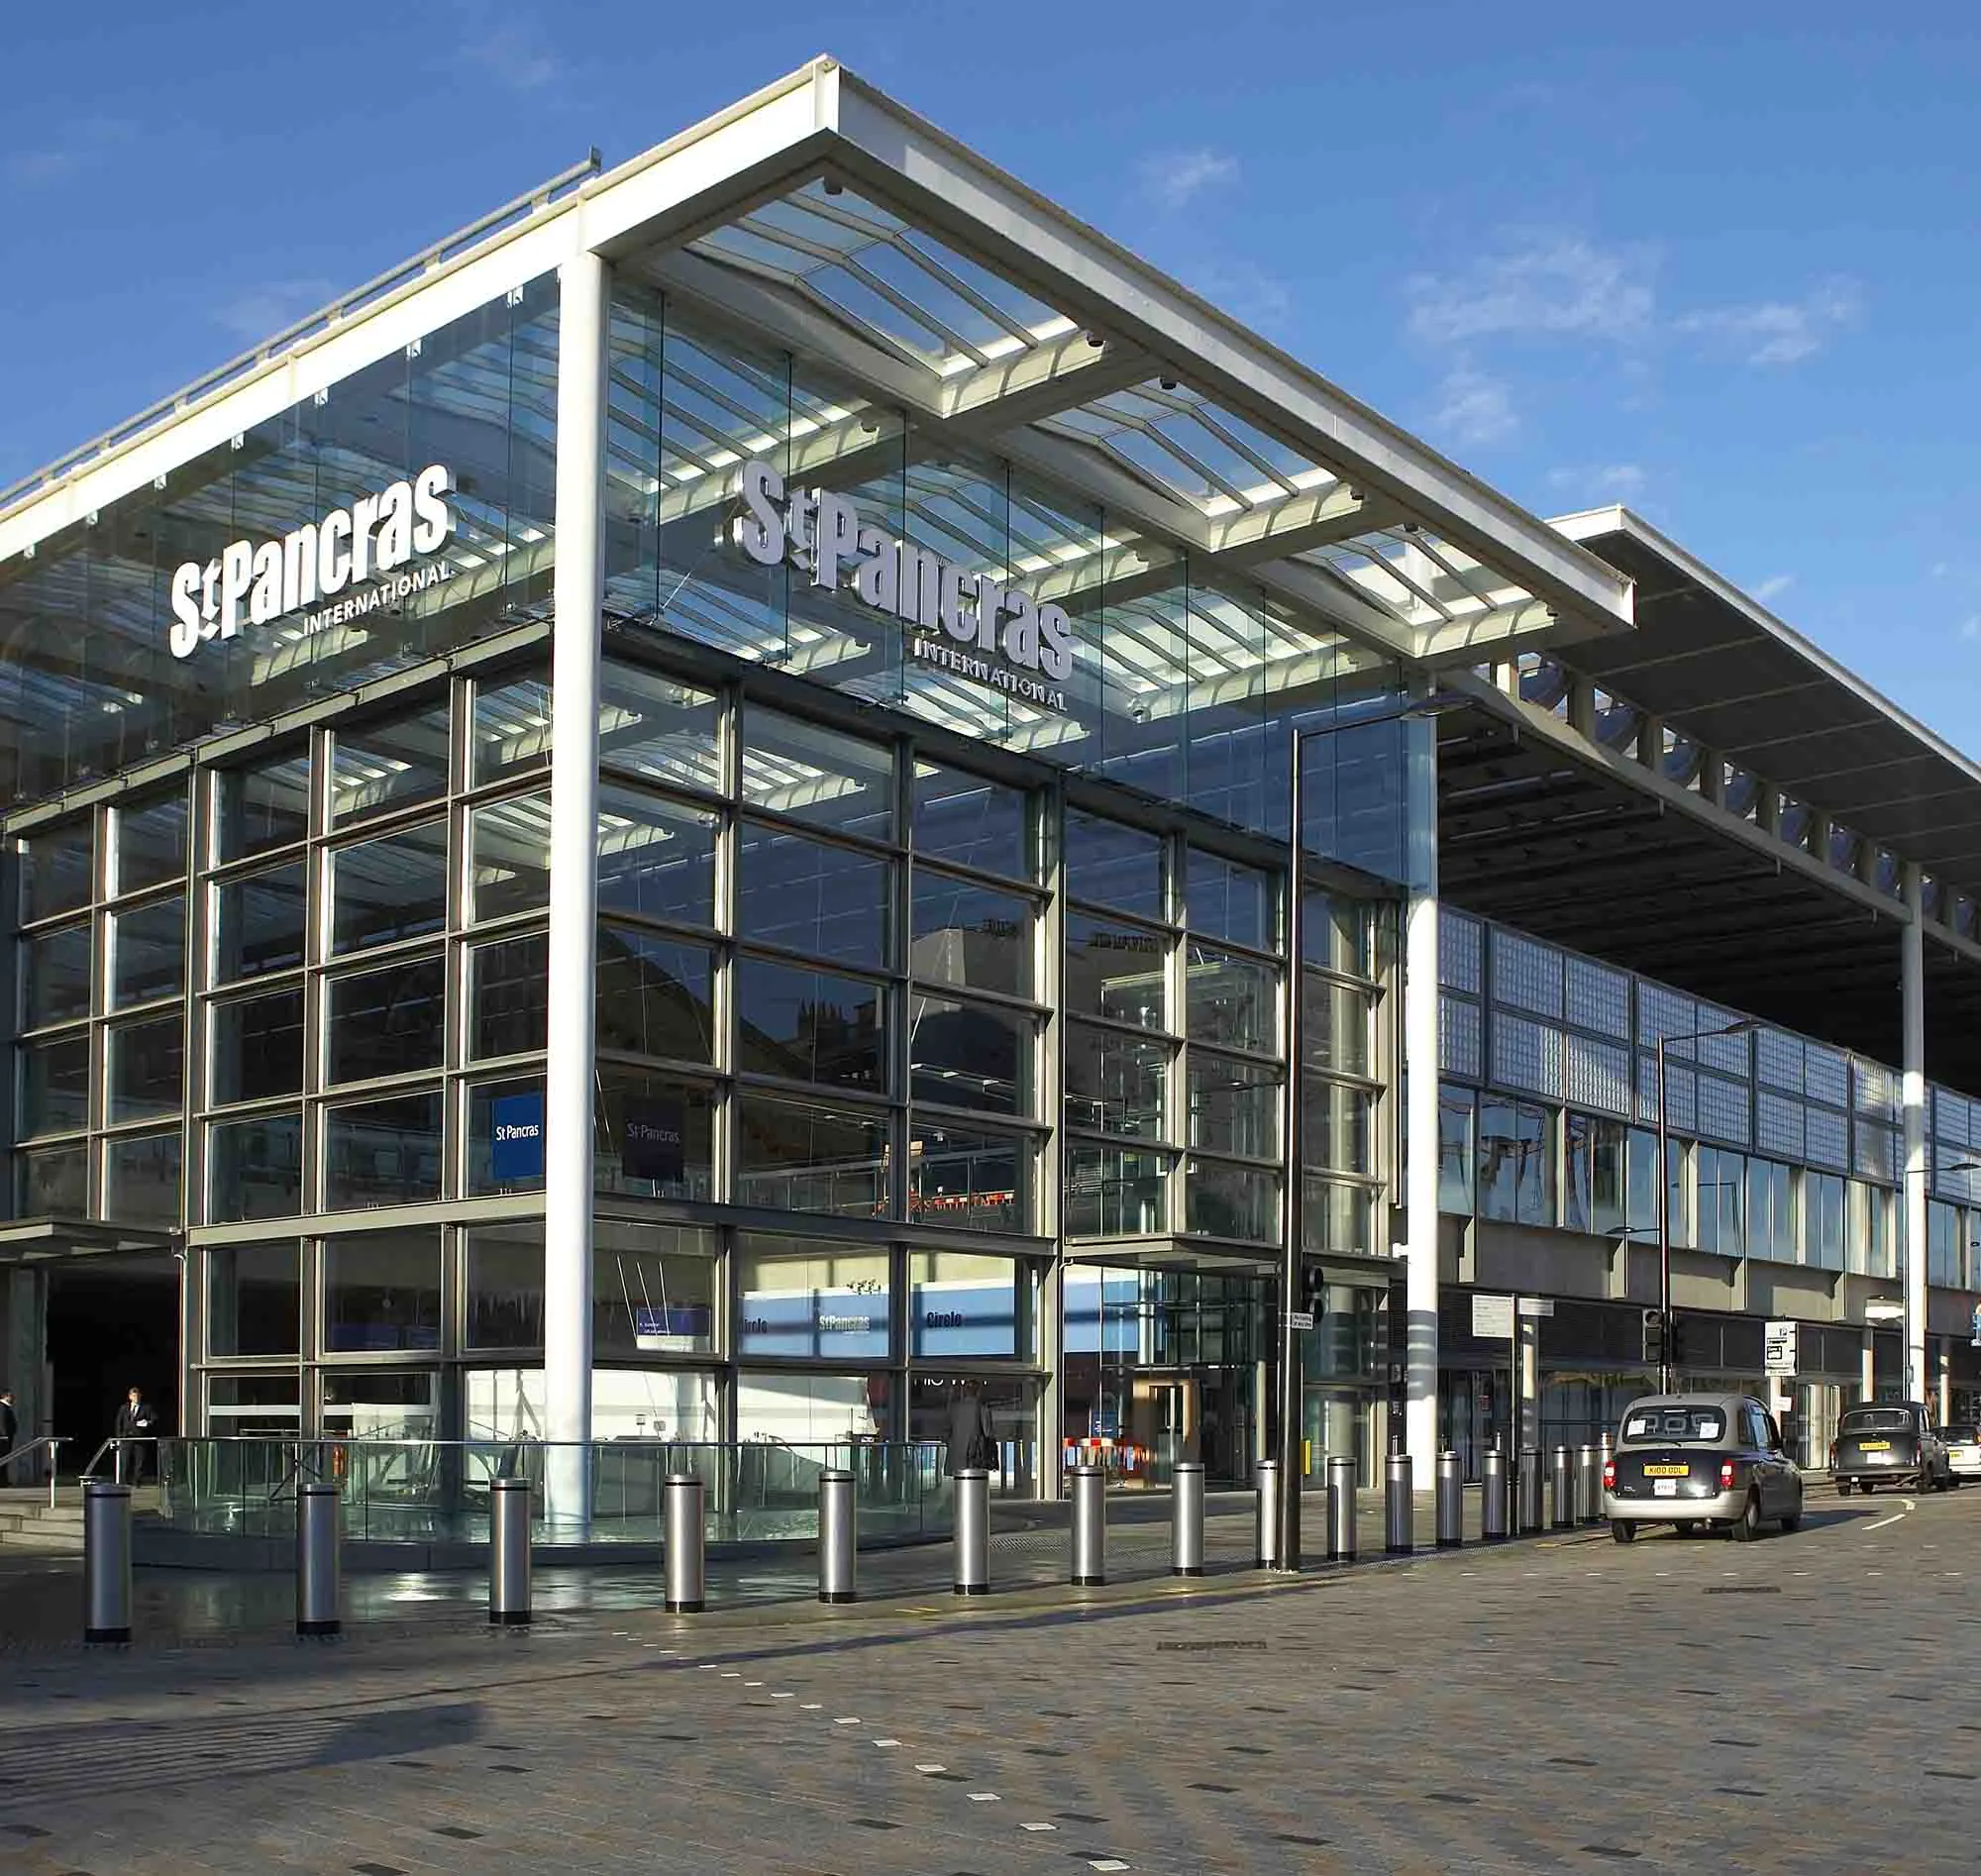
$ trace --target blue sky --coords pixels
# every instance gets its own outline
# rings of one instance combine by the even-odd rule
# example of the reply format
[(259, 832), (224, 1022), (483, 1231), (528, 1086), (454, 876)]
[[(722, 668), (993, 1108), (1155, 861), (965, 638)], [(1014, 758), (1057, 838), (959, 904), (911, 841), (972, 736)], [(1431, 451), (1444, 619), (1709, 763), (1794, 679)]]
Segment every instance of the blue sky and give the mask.
[(0, 150), (0, 484), (598, 147), (616, 162), (823, 51), (1227, 307), (1315, 367), (1542, 514), (1624, 500), (1942, 733), (1981, 753), (1981, 480), (1971, 444), (1981, 406), (1980, 7), (1951, 0), (1884, 11), (1821, 0), (1623, 9), (1426, 0), (1027, 5), (652, 6), (405, 0), (393, 9), (287, 9), (211, 0), (197, 10), (105, 1), (12, 21)]

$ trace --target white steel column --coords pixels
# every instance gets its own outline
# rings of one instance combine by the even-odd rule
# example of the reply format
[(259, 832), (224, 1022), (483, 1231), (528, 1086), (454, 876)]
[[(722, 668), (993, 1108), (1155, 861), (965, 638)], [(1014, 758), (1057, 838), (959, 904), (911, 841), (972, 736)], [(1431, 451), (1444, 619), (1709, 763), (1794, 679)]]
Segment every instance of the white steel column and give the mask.
[(1439, 1172), (1439, 1008), (1436, 720), (1418, 717), (1406, 723), (1410, 890), (1406, 910), (1404, 1008), (1407, 1163), (1407, 1326), (1406, 1438), (1415, 1480), (1427, 1486), (1434, 1478), (1438, 1447)]
[(599, 667), (603, 576), (602, 511), (608, 302), (606, 265), (596, 254), (581, 251), (561, 268), (553, 650), (553, 723), (546, 1136), (545, 1384), (547, 1440), (561, 1443), (547, 1471), (547, 1513), (561, 1525), (588, 1523), (590, 1472), (584, 1443), (591, 1438), (594, 996)]
[(1926, 1344), (1928, 1290), (1928, 1192), (1926, 1138), (1925, 1011), (1922, 881), (1919, 865), (1908, 863), (1903, 878), (1907, 919), (1902, 935), (1904, 1207), (1905, 1290), (1905, 1399), (1929, 1401)]

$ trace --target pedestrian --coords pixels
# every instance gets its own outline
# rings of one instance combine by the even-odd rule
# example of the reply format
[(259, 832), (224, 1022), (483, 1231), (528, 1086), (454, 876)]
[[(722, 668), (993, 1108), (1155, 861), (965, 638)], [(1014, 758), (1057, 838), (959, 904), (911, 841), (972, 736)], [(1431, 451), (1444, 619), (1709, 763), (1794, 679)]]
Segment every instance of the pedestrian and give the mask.
[(132, 1386), (116, 1416), (115, 1431), (119, 1444), (117, 1450), (117, 1477), (120, 1482), (136, 1485), (144, 1483), (147, 1444), (156, 1438), (156, 1416), (138, 1386)]
[(952, 1399), (947, 1451), (947, 1471), (952, 1476), (966, 1469), (990, 1467), (995, 1451), (994, 1435), (989, 1410), (976, 1384), (970, 1383), (960, 1389)]
[(14, 1447), (18, 1432), (18, 1416), (14, 1402), (13, 1390), (9, 1387), (0, 1387), (0, 1484), (26, 1482), (13, 1480), (6, 1468), (6, 1462)]

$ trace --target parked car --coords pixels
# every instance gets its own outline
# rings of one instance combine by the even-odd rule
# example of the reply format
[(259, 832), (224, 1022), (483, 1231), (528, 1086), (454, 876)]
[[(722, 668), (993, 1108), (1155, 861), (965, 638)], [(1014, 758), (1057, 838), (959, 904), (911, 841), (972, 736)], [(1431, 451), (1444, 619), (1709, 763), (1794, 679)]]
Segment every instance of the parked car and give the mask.
[(1973, 1422), (1950, 1423), (1944, 1430), (1942, 1436), (1948, 1452), (1949, 1467), (1955, 1484), (1959, 1484), (1969, 1477), (1981, 1476), (1981, 1426)]
[(1742, 1395), (1674, 1394), (1647, 1396), (1631, 1404), (1622, 1416), (1615, 1455), (1604, 1467), (1603, 1511), (1616, 1542), (1629, 1542), (1646, 1523), (1671, 1523), (1684, 1534), (1723, 1528), (1738, 1540), (1753, 1540), (1766, 1522), (1776, 1521), (1785, 1532), (1798, 1529), (1804, 1509), (1801, 1474), (1783, 1449), (1779, 1428), (1762, 1403)]
[(1918, 1401), (1855, 1405), (1842, 1410), (1830, 1452), (1830, 1472), (1839, 1495), (1847, 1495), (1853, 1485), (1860, 1494), (1870, 1494), (1878, 1485), (1903, 1486), (1923, 1492), (1948, 1489), (1955, 1481), (1946, 1445), (1933, 1425), (1930, 1407)]

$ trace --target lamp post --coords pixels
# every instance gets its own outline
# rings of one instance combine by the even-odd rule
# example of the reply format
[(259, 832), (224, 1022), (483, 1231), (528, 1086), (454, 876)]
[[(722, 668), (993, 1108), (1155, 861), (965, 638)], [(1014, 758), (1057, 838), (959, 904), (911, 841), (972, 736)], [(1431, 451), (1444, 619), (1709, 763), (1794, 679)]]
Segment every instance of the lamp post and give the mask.
[(1668, 1155), (1667, 1051), (1669, 1044), (1750, 1033), (1761, 1026), (1756, 1018), (1742, 1018), (1728, 1025), (1658, 1037), (1655, 1046), (1657, 1077), (1657, 1220), (1660, 1262), (1660, 1316), (1662, 1324), (1659, 1393), (1670, 1393), (1672, 1383), (1672, 1351), (1673, 1331), (1671, 1294), (1670, 1186)]

